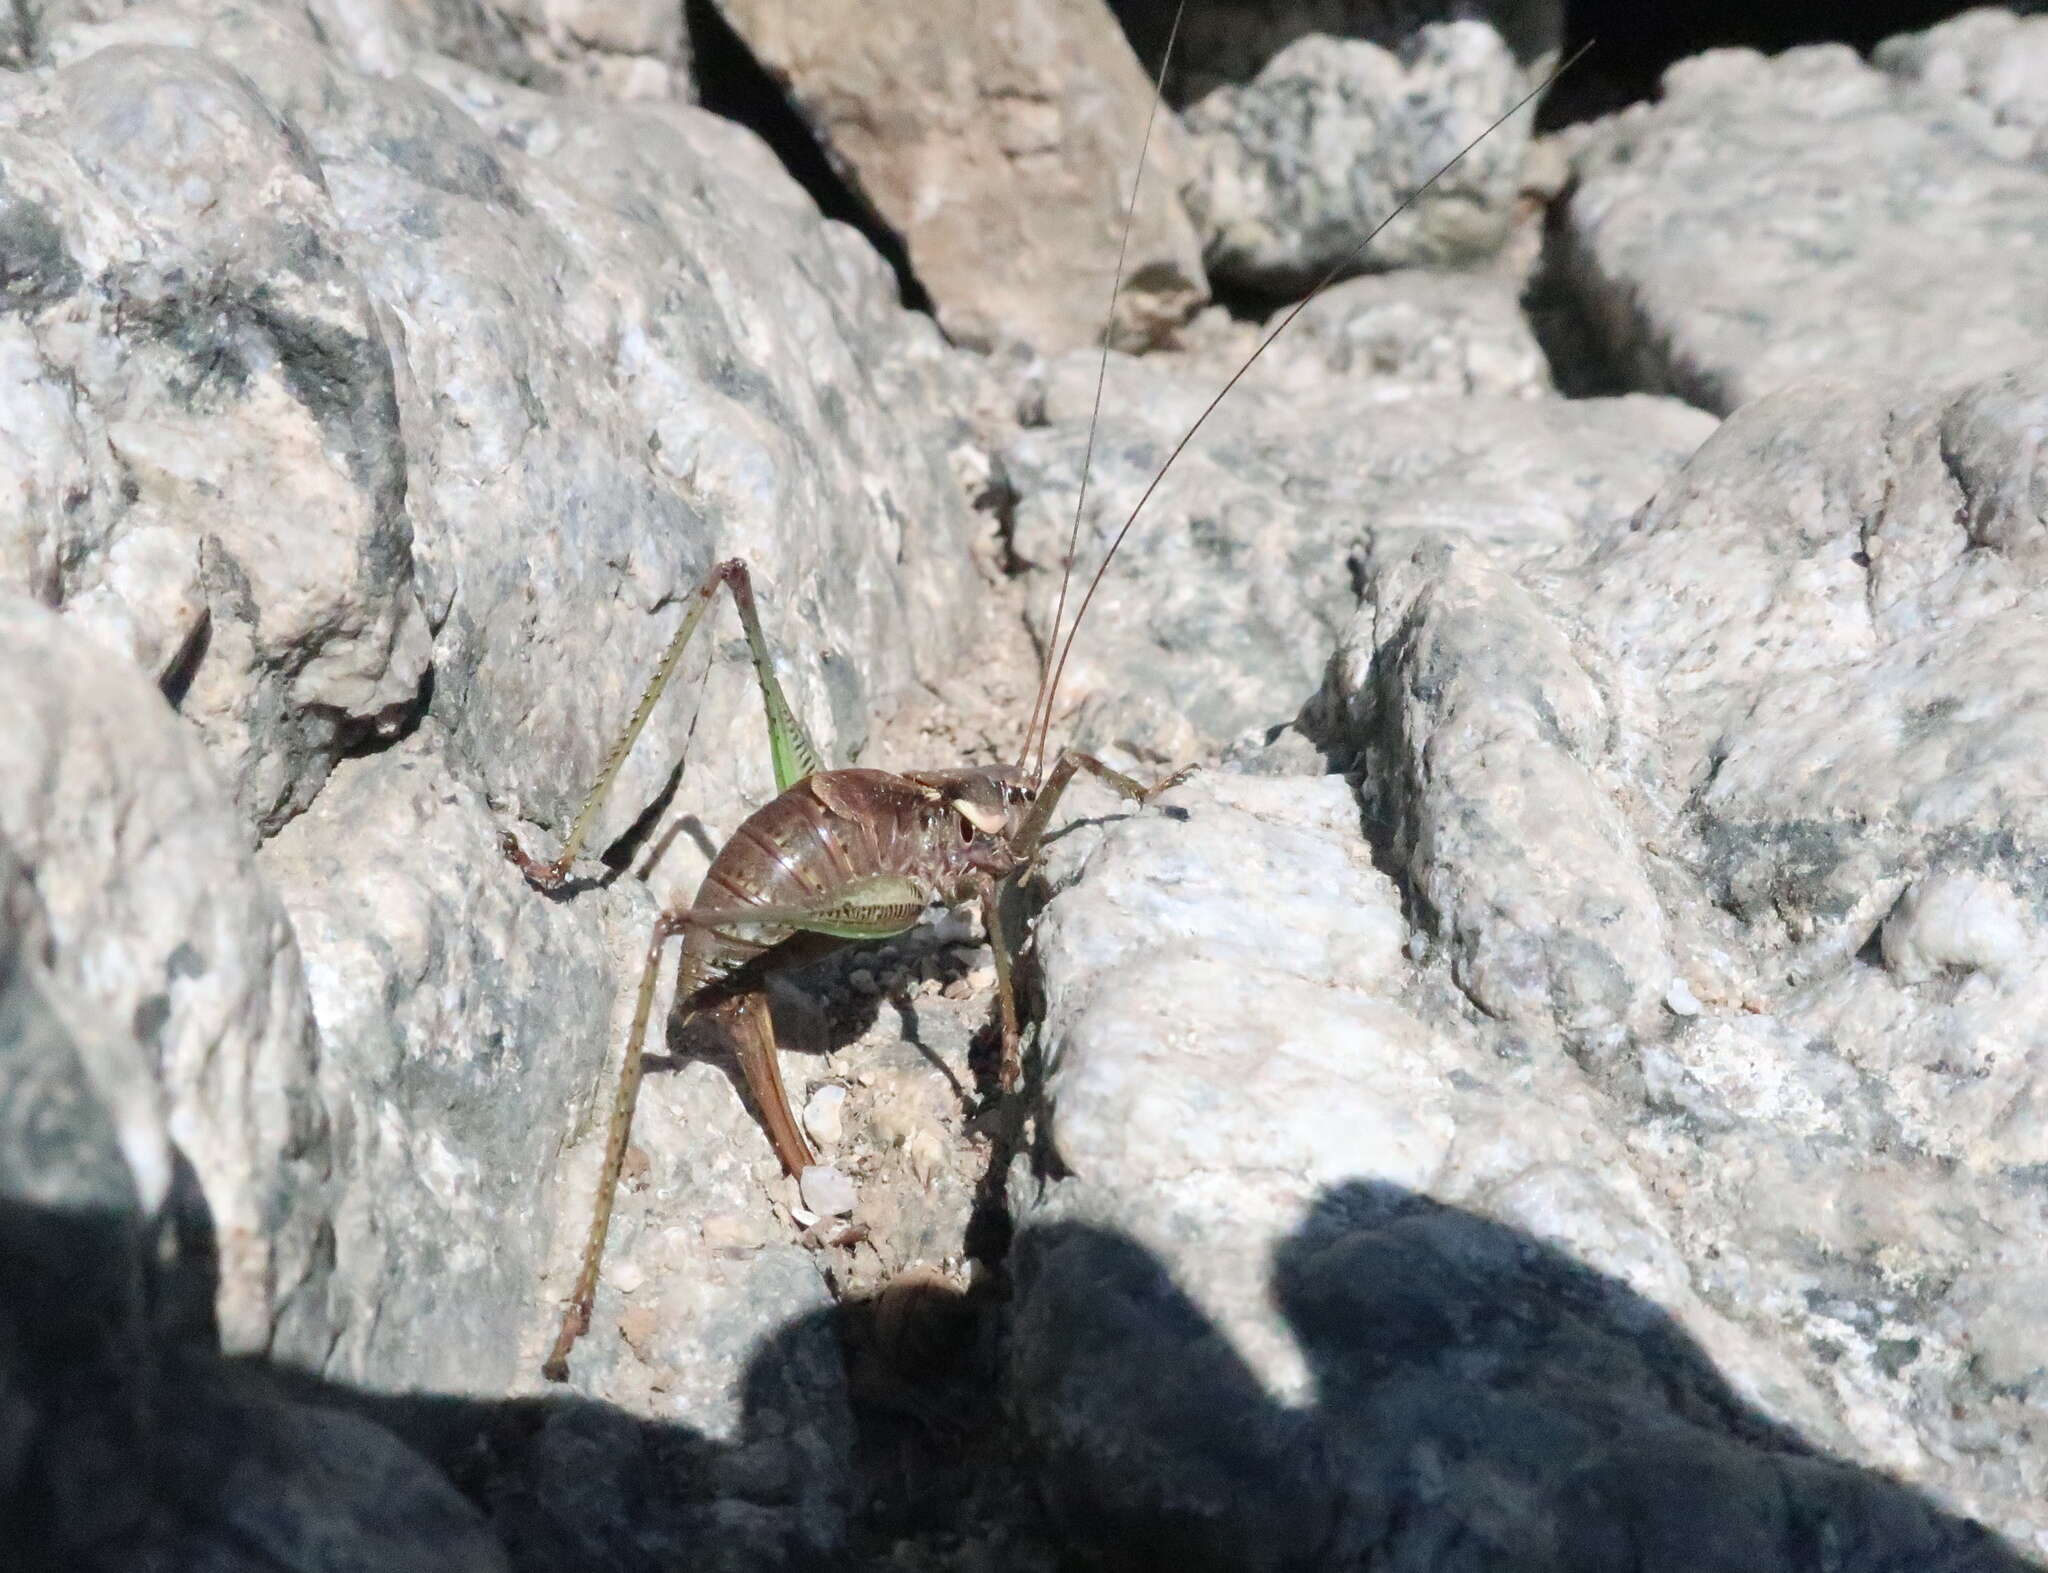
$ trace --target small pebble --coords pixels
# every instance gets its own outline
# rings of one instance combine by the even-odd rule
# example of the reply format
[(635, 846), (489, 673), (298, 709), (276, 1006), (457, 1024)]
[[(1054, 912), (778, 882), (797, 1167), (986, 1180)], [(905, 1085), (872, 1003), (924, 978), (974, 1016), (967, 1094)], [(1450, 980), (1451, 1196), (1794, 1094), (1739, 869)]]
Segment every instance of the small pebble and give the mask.
[(996, 969), (991, 965), (976, 968), (968, 974), (967, 981), (973, 991), (979, 992), (994, 988), (996, 981)]
[(943, 1164), (945, 1149), (944, 1143), (937, 1133), (928, 1128), (919, 1130), (906, 1145), (906, 1156), (910, 1169), (920, 1185), (928, 1188), (934, 1176)]
[(648, 1356), (648, 1345), (659, 1328), (657, 1313), (650, 1307), (631, 1307), (619, 1316), (618, 1326), (621, 1336), (643, 1362)]
[(605, 1276), (621, 1294), (630, 1295), (636, 1293), (646, 1281), (644, 1271), (631, 1259), (617, 1261), (608, 1265)]
[(983, 935), (978, 909), (970, 908), (948, 910), (932, 924), (933, 934), (941, 944), (979, 943)]
[(972, 996), (974, 989), (970, 980), (964, 976), (948, 981), (941, 990), (944, 997), (950, 1000), (963, 1000)]
[(842, 1135), (842, 1116), (847, 1090), (839, 1084), (828, 1083), (819, 1087), (812, 1093), (803, 1110), (802, 1121), (805, 1129), (815, 1143), (823, 1148), (837, 1147)]
[(1667, 1009), (1676, 1016), (1689, 1018), (1699, 1015), (1703, 1007), (1684, 978), (1675, 978), (1669, 983), (1664, 999)]
[(805, 1209), (820, 1216), (845, 1216), (853, 1211), (857, 1201), (857, 1194), (853, 1182), (833, 1165), (814, 1165), (803, 1169), (799, 1182)]

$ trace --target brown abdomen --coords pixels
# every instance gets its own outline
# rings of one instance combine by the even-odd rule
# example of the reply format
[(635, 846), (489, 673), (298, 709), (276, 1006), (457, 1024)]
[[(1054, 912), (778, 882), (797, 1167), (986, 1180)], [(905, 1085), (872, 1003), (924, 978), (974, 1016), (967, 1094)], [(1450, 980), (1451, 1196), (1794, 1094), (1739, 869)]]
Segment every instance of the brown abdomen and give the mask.
[[(848, 769), (815, 773), (747, 817), (715, 857), (696, 895), (696, 908), (721, 911), (751, 907), (774, 909), (829, 906), (854, 882), (890, 873), (914, 880), (924, 901), (936, 892), (931, 851), (953, 816), (931, 792), (888, 772)], [(726, 923), (715, 929), (691, 928), (684, 936), (678, 996), (686, 1000), (797, 932), (797, 923)]]

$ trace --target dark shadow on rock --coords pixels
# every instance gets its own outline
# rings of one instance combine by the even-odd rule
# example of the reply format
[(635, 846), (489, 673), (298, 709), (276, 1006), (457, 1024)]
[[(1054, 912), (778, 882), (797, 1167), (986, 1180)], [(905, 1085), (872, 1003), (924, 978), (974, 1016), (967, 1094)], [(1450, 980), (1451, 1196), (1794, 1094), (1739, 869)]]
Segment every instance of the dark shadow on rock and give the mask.
[(1744, 1401), (1690, 1337), (1653, 1303), (1519, 1230), (1384, 1184), (1353, 1183), (1332, 1190), (1275, 1253), (1272, 1291), (1314, 1378), (1312, 1407), (1280, 1406), (1150, 1253), (1116, 1233), (1070, 1223), (1023, 1231), (1013, 1261), (1018, 1307), (1009, 1356), (1010, 1398), (1064, 1536), (1118, 1568), (1369, 1568), (1394, 1573), (1648, 1573), (1879, 1573), (1956, 1573), (2033, 1567), (1997, 1536), (1884, 1475), (1828, 1456)]
[[(1024, 1228), (1015, 1240), (1006, 1345), (995, 1308), (931, 1292), (791, 1321), (752, 1354), (736, 1434), (724, 1440), (569, 1394), (498, 1399), (362, 1391), (253, 1359), (220, 1359), (191, 1276), (213, 1268), (184, 1205), (147, 1230), (116, 1203), (100, 1213), (0, 1201), (0, 1562), (27, 1572), (593, 1573), (916, 1565), (919, 1546), (948, 1566), (1383, 1570), (1387, 1573), (1795, 1573), (2014, 1573), (2030, 1565), (1995, 1536), (1886, 1476), (1830, 1457), (1744, 1401), (1687, 1335), (1650, 1301), (1522, 1232), (1389, 1186), (1352, 1183), (1329, 1192), (1273, 1255), (1273, 1295), (1313, 1374), (1313, 1403), (1279, 1405), (1157, 1258), (1121, 1234), (1071, 1223)], [(822, 1320), (832, 1345), (854, 1327), (854, 1416), (815, 1368)], [(788, 1441), (802, 1430), (817, 1433), (809, 1456)]]

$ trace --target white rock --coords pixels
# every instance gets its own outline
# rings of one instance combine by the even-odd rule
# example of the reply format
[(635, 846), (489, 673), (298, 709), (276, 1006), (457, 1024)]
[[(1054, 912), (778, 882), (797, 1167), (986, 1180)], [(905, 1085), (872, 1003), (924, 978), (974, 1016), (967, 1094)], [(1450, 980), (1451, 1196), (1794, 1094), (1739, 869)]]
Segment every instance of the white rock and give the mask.
[(620, 1294), (629, 1295), (636, 1294), (646, 1281), (646, 1275), (637, 1263), (629, 1259), (607, 1262), (604, 1270), (606, 1279)]
[(846, 1216), (852, 1213), (857, 1203), (857, 1193), (852, 1180), (832, 1165), (811, 1165), (802, 1170), (799, 1182), (806, 1209), (820, 1217)]
[(1687, 980), (1681, 977), (1674, 977), (1667, 986), (1664, 996), (1664, 1004), (1673, 1015), (1683, 1018), (1698, 1016), (1703, 1008)]
[(1975, 874), (1952, 871), (1929, 876), (1913, 884), (1886, 918), (1880, 932), (1884, 962), (1903, 982), (1924, 982), (1943, 970), (1985, 972), (2000, 981), (2035, 949), (2033, 926), (2023, 903), (2007, 883)]
[(802, 1112), (802, 1121), (809, 1136), (822, 1149), (836, 1148), (842, 1137), (842, 1116), (847, 1094), (844, 1086), (828, 1082), (812, 1092)]
[[(2022, 360), (2039, 361), (2048, 342), (2048, 260), (2038, 247), (2012, 245), (2048, 204), (2048, 179), (2035, 152), (2048, 26), (1988, 11), (1972, 13), (1970, 53), (2001, 68), (1978, 76), (1984, 92), (1966, 97), (1940, 81), (1939, 51), (1895, 39), (1889, 57), (1903, 77), (1926, 65), (1938, 78), (1912, 90), (1839, 44), (1796, 49), (1770, 59), (1746, 50), (1717, 50), (1677, 64), (1664, 77), (1658, 98), (1598, 122), (1579, 143), (1570, 197), (1559, 215), (1560, 261), (1584, 295), (1584, 311), (1639, 386), (1666, 389), (1724, 413), (1822, 370), (1866, 384), (1903, 373), (1936, 382), (1990, 374)], [(1926, 192), (1933, 207), (1894, 196)]]
[(1469, 263), (1502, 247), (1513, 216), (1531, 117), (1516, 115), (1485, 139), (1367, 246), (1367, 237), (1417, 185), (1420, 173), (1446, 163), (1526, 91), (1527, 79), (1500, 33), (1481, 21), (1424, 24), (1394, 52), (1366, 39), (1307, 34), (1276, 53), (1251, 83), (1220, 87), (1185, 111), (1198, 172), (1188, 191), (1191, 212), (1205, 235), (1211, 272), (1276, 293), (1300, 292), (1346, 259), (1378, 268)]

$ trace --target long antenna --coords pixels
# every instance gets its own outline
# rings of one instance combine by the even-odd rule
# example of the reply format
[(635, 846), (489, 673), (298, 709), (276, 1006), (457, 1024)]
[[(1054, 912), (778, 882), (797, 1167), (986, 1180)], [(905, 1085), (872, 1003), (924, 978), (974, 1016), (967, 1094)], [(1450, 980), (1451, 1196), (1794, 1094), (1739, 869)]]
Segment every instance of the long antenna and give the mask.
[(1187, 1), (1179, 0), (1161, 59), (1128, 203), (1125, 209), (1111, 291), (1101, 337), (1100, 360), (1075, 510), (1065, 557), (1059, 595), (1042, 665), (1040, 682), (1027, 730), (1024, 757), (1019, 761), (1034, 782), (1042, 775), (1046, 735), (1049, 730), (1052, 675), (1080, 532), (1105, 386), (1116, 308), (1126, 265), (1129, 241), (1164, 86)]
[(1590, 39), (1546, 77), (1488, 125), (1461, 150), (1398, 203), (1355, 247), (1324, 273), (1311, 291), (1282, 317), (1211, 400), (1171, 450), (1118, 531), (1084, 593), (1044, 692), (1043, 721), (1038, 747), (1041, 759), (1054, 709), (1054, 701), (1076, 633), (1109, 566), (1137, 518), (1175, 462), (1223, 400), (1279, 336), (1307, 306), (1342, 276), (1363, 252), (1395, 220), (1514, 115), (1544, 93), (1594, 46)]

